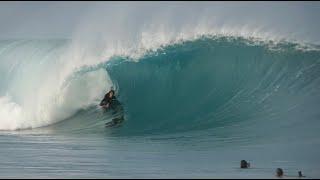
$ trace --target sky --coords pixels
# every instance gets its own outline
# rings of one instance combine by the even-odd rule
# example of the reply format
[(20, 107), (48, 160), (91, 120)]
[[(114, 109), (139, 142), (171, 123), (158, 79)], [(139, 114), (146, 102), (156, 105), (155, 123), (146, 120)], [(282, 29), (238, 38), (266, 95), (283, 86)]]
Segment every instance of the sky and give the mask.
[[(320, 23), (318, 23), (320, 18), (320, 2), (107, 2), (95, 1), (97, 2), (86, 1), (72, 2), (74, 1), (57, 2), (21, 2), (17, 1), (13, 2), (8, 1), (6, 2), (0, 2), (0, 39), (39, 38), (72, 38), (73, 34), (86, 28), (101, 27), (103, 23), (105, 34), (112, 26), (121, 26), (122, 24), (117, 21), (125, 21), (133, 25), (123, 27), (127, 32), (136, 26), (143, 26), (146, 22), (159, 23), (163, 23), (166, 18), (171, 20), (171, 26), (179, 26), (175, 24), (189, 23), (187, 21), (201, 21), (199, 14), (206, 12), (206, 18), (214, 20), (217, 25), (227, 24), (236, 28), (242, 25), (247, 25), (256, 26), (275, 33), (284, 34), (289, 34), (296, 39), (296, 37), (317, 43), (320, 42)], [(157, 19), (149, 20), (156, 15)], [(118, 27), (117, 30), (123, 28)]]

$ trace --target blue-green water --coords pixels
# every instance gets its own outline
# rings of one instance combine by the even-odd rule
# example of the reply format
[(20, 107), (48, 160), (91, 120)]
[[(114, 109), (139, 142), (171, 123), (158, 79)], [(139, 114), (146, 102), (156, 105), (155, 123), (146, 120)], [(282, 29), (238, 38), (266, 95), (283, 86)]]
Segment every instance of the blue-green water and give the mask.
[[(285, 175), (297, 177), (299, 170), (309, 178), (318, 178), (320, 163), (318, 153), (320, 149), (319, 131), (320, 79), (320, 53), (315, 46), (308, 49), (298, 44), (286, 42), (264, 42), (232, 37), (205, 37), (194, 40), (169, 45), (145, 54), (137, 59), (119, 55), (95, 63), (84, 61), (74, 61), (66, 53), (70, 42), (65, 40), (31, 41), (1, 41), (0, 46), (0, 94), (0, 177), (35, 177), (124, 178), (275, 178), (275, 171), (277, 167), (283, 168)], [(121, 126), (116, 128), (105, 128), (104, 124), (112, 119), (113, 115), (102, 111), (97, 105), (110, 86), (115, 87), (118, 99), (123, 104), (125, 120)], [(241, 159), (247, 160), (252, 164), (250, 169), (239, 169)]]
[[(0, 153), (6, 156), (1, 156), (1, 168), (0, 172), (2, 178), (31, 178), (35, 177), (40, 178), (118, 178), (201, 178), (275, 178), (274, 174), (277, 167), (282, 167), (286, 175), (297, 176), (298, 171), (302, 171), (309, 178), (319, 177), (319, 157), (317, 156), (319, 145), (319, 140), (310, 140), (306, 142), (298, 142), (292, 143), (289, 138), (286, 142), (257, 142), (253, 143), (243, 142), (234, 143), (210, 136), (194, 134), (188, 135), (157, 137), (115, 137), (84, 135), (80, 136), (44, 135), (17, 134), (1, 135), (1, 142), (2, 146)], [(251, 169), (239, 169), (240, 159), (247, 159), (251, 164)]]

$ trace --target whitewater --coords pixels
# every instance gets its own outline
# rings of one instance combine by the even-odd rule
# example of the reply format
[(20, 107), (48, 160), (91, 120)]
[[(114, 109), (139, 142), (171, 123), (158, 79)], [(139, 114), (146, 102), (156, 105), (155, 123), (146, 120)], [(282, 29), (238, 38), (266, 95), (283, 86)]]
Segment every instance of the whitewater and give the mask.
[[(176, 178), (270, 178), (274, 177), (275, 168), (282, 167), (289, 176), (295, 177), (300, 170), (310, 178), (319, 177), (318, 169), (320, 162), (317, 153), (320, 149), (319, 133), (320, 103), (320, 49), (319, 38), (313, 38), (302, 33), (304, 27), (296, 31), (292, 30), (290, 26), (286, 29), (283, 25), (271, 26), (273, 19), (263, 22), (251, 21), (245, 24), (224, 19), (228, 13), (222, 10), (218, 12), (202, 7), (187, 8), (178, 14), (184, 4), (175, 3), (167, 8), (155, 9), (153, 5), (147, 3), (136, 9), (129, 5), (114, 4), (105, 9), (116, 18), (105, 17), (103, 7), (95, 7), (95, 11), (86, 14), (70, 38), (36, 38), (0, 39), (0, 136), (1, 150), (0, 177), (33, 177), (142, 178), (148, 177), (161, 178), (171, 177)], [(104, 124), (114, 118), (113, 113), (105, 113), (98, 105), (109, 88), (114, 88), (118, 99), (124, 108), (125, 121), (118, 128), (105, 128)], [(246, 171), (238, 167), (241, 159), (248, 159), (253, 167)], [(151, 16), (142, 16), (141, 9), (155, 13)]]

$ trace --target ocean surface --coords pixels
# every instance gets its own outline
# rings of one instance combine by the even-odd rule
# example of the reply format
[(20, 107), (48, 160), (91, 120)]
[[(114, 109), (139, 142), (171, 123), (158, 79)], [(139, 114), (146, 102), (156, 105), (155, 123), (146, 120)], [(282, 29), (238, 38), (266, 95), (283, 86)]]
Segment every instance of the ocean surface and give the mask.
[[(320, 130), (320, 54), (319, 45), (285, 41), (271, 41), (233, 36), (213, 36), (209, 35), (170, 43), (132, 55), (127, 53), (115, 53), (111, 56), (80, 54), (75, 50), (71, 39), (14, 40), (0, 40), (0, 178), (195, 178), (276, 178), (275, 174), (276, 168), (282, 168), (286, 177), (297, 177), (299, 170), (308, 178), (320, 178)], [(116, 115), (103, 111), (98, 105), (103, 96), (112, 86), (116, 91), (116, 96), (123, 107), (125, 120), (119, 127), (105, 128), (105, 123), (110, 122)], [(243, 159), (250, 162), (252, 168), (240, 170), (240, 163)]]

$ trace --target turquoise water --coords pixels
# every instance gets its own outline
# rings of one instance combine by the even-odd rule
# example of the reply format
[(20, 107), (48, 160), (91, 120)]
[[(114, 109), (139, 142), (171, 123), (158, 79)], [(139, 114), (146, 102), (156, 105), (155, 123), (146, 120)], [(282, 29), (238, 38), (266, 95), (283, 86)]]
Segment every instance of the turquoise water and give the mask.
[[(286, 175), (297, 176), (298, 171), (302, 171), (308, 178), (314, 178), (319, 176), (319, 159), (316, 155), (319, 148), (319, 140), (311, 140), (307, 143), (273, 142), (257, 142), (253, 143), (243, 142), (219, 142), (219, 138), (202, 135), (187, 135), (160, 137), (113, 137), (88, 135), (76, 136), (48, 135), (17, 134), (1, 135), (1, 142), (2, 146), (0, 153), (6, 155), (1, 157), (1, 168), (0, 172), (2, 178), (15, 178), (19, 177), (28, 178), (36, 177), (41, 178), (119, 178), (146, 178), (150, 177), (157, 178), (251, 178), (275, 178), (275, 168), (282, 167)], [(251, 169), (239, 169), (240, 159), (247, 159), (251, 164)]]
[[(0, 155), (0, 177), (26, 177), (133, 178), (275, 178), (275, 171), (277, 167), (283, 168), (285, 175), (297, 177), (299, 170), (309, 178), (318, 178), (320, 161), (318, 154), (320, 147), (319, 134), (320, 74), (320, 52), (314, 44), (311, 48), (303, 47), (299, 44), (284, 42), (265, 42), (233, 37), (205, 37), (176, 44), (171, 44), (145, 54), (137, 58), (119, 55), (90, 64), (85, 61), (73, 61), (66, 54), (70, 42), (66, 40), (20, 41), (1, 41), (0, 46), (0, 98)], [(115, 87), (118, 99), (123, 104), (125, 120), (121, 126), (116, 128), (105, 128), (104, 124), (112, 119), (114, 115), (102, 111), (97, 105), (105, 92), (111, 86)], [(252, 164), (250, 169), (239, 169), (241, 159), (247, 160)]]

